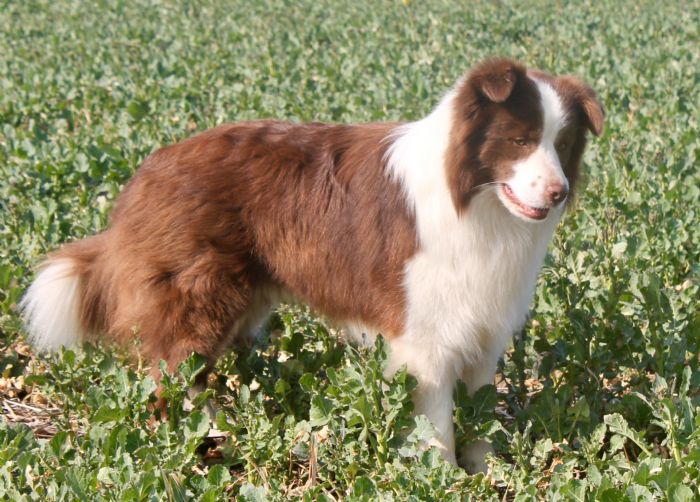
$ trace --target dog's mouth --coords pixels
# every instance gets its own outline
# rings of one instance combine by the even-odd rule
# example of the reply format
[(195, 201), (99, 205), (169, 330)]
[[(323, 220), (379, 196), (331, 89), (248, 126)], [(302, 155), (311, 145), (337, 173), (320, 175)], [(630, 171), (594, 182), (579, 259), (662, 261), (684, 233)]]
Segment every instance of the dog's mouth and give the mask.
[(529, 219), (537, 220), (541, 220), (546, 218), (551, 207), (535, 207), (524, 204), (515, 194), (508, 184), (501, 184), (501, 190), (508, 201), (512, 203), (513, 209), (517, 211), (521, 215)]

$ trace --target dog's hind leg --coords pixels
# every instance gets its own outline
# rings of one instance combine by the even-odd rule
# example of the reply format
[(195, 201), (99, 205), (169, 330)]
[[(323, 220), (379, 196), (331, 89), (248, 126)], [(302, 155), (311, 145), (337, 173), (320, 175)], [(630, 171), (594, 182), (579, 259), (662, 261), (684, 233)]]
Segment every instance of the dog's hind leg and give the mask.
[(213, 267), (214, 260), (203, 257), (178, 271), (162, 273), (155, 277), (152, 273), (148, 280), (139, 281), (131, 296), (130, 303), (125, 299), (122, 304), (130, 304), (122, 321), (121, 331), (130, 325), (135, 325), (136, 336), (140, 339), (139, 349), (142, 356), (151, 364), (151, 374), (158, 384), (159, 401), (157, 407), (164, 411), (166, 403), (160, 396), (160, 360), (166, 361), (168, 372), (175, 372), (183, 361), (194, 352), (206, 358), (206, 367), (197, 377), (192, 392), (202, 391), (206, 387), (208, 375), (221, 355), (227, 352), (242, 334), (242, 329), (254, 308), (253, 301), (255, 296), (247, 276), (241, 273), (235, 274), (227, 267)]

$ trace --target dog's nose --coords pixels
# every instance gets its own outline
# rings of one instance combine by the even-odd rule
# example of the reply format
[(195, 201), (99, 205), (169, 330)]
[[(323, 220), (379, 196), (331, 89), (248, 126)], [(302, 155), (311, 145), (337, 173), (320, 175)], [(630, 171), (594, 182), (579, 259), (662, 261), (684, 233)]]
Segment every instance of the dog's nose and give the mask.
[(568, 188), (564, 184), (558, 183), (551, 183), (547, 188), (547, 195), (548, 199), (552, 205), (556, 205), (560, 203), (565, 200), (568, 194)]

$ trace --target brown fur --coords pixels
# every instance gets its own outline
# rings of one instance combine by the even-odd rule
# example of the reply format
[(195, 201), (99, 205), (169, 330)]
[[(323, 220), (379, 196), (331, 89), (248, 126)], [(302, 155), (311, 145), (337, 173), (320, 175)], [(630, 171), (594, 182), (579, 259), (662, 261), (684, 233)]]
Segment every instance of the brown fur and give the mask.
[(269, 121), (224, 125), (172, 146), (163, 148), (147, 158), (118, 199), (108, 231), (65, 247), (56, 256), (70, 256), (78, 266), (82, 291), (81, 320), (91, 333), (103, 335), (125, 345), (137, 334), (146, 357), (155, 362), (164, 358), (172, 368), (195, 350), (213, 363), (229, 343), (247, 335), (239, 321), (269, 289), (287, 291), (333, 318), (341, 320), (360, 318), (389, 337), (400, 335), (404, 316), (403, 265), (417, 247), (413, 220), (408, 213), (400, 187), (383, 173), (384, 140), (393, 124), (352, 126), (300, 125)]

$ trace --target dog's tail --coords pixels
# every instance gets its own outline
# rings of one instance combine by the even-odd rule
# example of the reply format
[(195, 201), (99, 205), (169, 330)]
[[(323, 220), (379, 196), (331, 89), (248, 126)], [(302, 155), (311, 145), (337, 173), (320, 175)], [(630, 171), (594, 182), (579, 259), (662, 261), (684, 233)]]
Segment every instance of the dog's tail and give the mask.
[(102, 274), (100, 268), (103, 262), (101, 258), (104, 253), (104, 233), (65, 246), (57, 252), (49, 256), (45, 262), (40, 265), (37, 276), (28, 289), (20, 304), (30, 341), (38, 350), (52, 350), (63, 346), (70, 347), (82, 341), (104, 328), (105, 294), (101, 279)]

